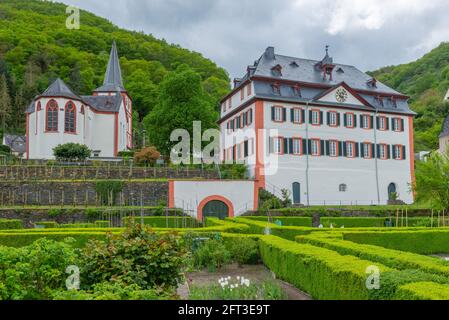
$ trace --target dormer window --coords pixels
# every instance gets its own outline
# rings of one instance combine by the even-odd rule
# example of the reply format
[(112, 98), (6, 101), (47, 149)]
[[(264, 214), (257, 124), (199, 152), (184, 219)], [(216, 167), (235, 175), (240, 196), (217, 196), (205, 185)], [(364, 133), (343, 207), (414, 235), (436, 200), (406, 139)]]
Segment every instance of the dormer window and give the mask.
[(344, 73), (344, 70), (340, 67), (339, 67), (336, 72), (342, 74)]
[(273, 76), (280, 77), (282, 76), (282, 66), (280, 66), (279, 64), (277, 65), (271, 69), (271, 71), (273, 75)]
[(390, 99), (391, 103), (391, 105), (393, 108), (397, 108), (397, 101), (395, 97), (391, 97)]
[(272, 88), (273, 94), (277, 95), (281, 95), (281, 91), (280, 84), (278, 83), (274, 83), (273, 85), (272, 83)]
[(293, 96), (298, 97), (302, 97), (301, 90), (300, 86), (298, 85), (293, 86), (291, 87), (292, 89)]
[(383, 98), (380, 96), (376, 96), (375, 99), (376, 103), (380, 106), (383, 107), (384, 105)]
[(377, 88), (377, 80), (374, 78), (373, 78), (368, 81), (367, 82), (367, 86), (371, 88)]
[(294, 61), (290, 63), (290, 66), (295, 68), (299, 67), (298, 63), (295, 61)]

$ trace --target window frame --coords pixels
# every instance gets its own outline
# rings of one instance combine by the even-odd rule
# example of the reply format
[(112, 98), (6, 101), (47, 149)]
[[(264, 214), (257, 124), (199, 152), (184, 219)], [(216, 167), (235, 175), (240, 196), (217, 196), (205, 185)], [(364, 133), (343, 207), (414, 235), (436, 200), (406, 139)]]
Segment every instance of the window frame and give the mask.
[[(339, 156), (340, 141), (339, 141), (335, 139), (331, 139), (333, 140), (329, 140), (329, 157), (334, 158), (338, 158)], [(332, 148), (331, 145), (334, 144), (335, 144), (335, 155), (332, 155), (331, 152)]]
[[(313, 126), (317, 126), (317, 127), (321, 126), (321, 110), (317, 109), (311, 109), (311, 119), (310, 124)], [(316, 121), (317, 119), (317, 123), (314, 123), (314, 114), (317, 114)]]
[[(284, 115), (284, 109), (286, 109), (282, 106), (275, 106), (277, 105), (273, 106), (274, 110), (274, 117), (273, 122), (278, 123), (283, 123), (285, 122)], [(277, 120), (276, 117), (278, 111), (279, 111), (280, 119), (281, 120)]]
[[(294, 107), (293, 109), (292, 107), (293, 113), (293, 123), (296, 124), (302, 124), (304, 123), (303, 114), (303, 109), (299, 107)], [(297, 112), (299, 115), (299, 121), (295, 121), (296, 115)]]
[[(59, 106), (56, 100), (52, 99), (47, 102), (46, 108), (45, 121), (45, 132), (48, 133), (58, 133), (59, 131)], [(56, 124), (52, 123), (52, 128), (49, 127), (49, 114), (50, 110), (52, 112), (56, 112), (56, 117), (52, 116), (53, 117), (52, 122), (56, 122), (54, 123)], [(51, 104), (54, 103), (53, 107), (49, 104)]]
[[(385, 116), (378, 116), (379, 122), (379, 128), (376, 128), (380, 131), (388, 131), (388, 118)], [(385, 127), (381, 128), (381, 123), (382, 119), (384, 123), (384, 126)]]
[[(292, 140), (292, 152), (291, 150), (292, 155), (297, 156), (302, 156), (303, 154), (303, 139), (299, 137), (293, 137)], [(295, 152), (295, 143), (296, 141), (299, 145), (299, 152)]]
[[(402, 118), (396, 117), (394, 117), (393, 120), (393, 131), (396, 132), (403, 132), (404, 130), (404, 128), (402, 126)], [(396, 129), (396, 125), (397, 123), (397, 127)]]
[[(371, 115), (366, 114), (362, 114), (362, 119), (361, 128), (365, 130), (371, 130), (373, 127), (371, 120)], [(365, 122), (365, 119), (368, 119), (368, 127), (366, 127), (364, 126)]]
[[(345, 151), (346, 157), (351, 159), (356, 158), (356, 142), (354, 141), (346, 141), (346, 146), (345, 144), (346, 149)], [(352, 146), (352, 155), (349, 155), (348, 149), (350, 147), (348, 146)]]
[[(354, 129), (355, 127), (355, 120), (356, 116), (355, 113), (353, 113), (347, 112), (349, 113), (345, 113), (346, 117), (346, 125), (345, 127), (350, 129)], [(352, 117), (351, 118), (351, 123), (352, 123), (350, 127), (348, 124), (348, 118), (349, 120), (348, 116)]]
[[(396, 160), (404, 160), (404, 146), (402, 145), (393, 145), (393, 159)], [(399, 152), (399, 158), (396, 157), (396, 152), (398, 148)]]
[[(284, 149), (284, 137), (282, 136), (276, 136), (272, 138), (273, 140), (273, 153), (277, 155), (284, 155), (285, 150)], [(279, 142), (280, 151), (277, 150), (276, 145), (276, 141)]]
[[(328, 112), (329, 116), (329, 127), (334, 127), (332, 128), (338, 127), (338, 112), (336, 111), (330, 111)], [(332, 122), (332, 116), (336, 117), (335, 118), (335, 124), (330, 123)]]
[[(70, 101), (66, 103), (64, 110), (64, 133), (69, 134), (77, 134), (77, 109), (75, 103), (72, 101)], [(72, 124), (70, 117), (68, 120), (67, 118), (69, 111), (73, 116), (73, 122)], [(67, 127), (67, 121), (69, 121), (69, 127)], [(70, 104), (72, 107), (70, 111), (69, 109)], [(73, 131), (71, 127), (71, 126), (73, 124)]]
[[(311, 143), (310, 154), (312, 156), (318, 157), (322, 156), (321, 151), (321, 143), (322, 143), (321, 139), (317, 138), (312, 138), (314, 139), (310, 139)], [(314, 147), (314, 143), (317, 143), (317, 153), (314, 153), (313, 151)]]
[[(386, 144), (379, 144), (379, 153), (378, 158), (381, 160), (388, 160), (388, 145)], [(383, 150), (384, 155), (382, 158), (381, 155), (381, 150)]]
[[(369, 142), (362, 142), (362, 149), (363, 147), (362, 154), (362, 158), (365, 159), (372, 159), (373, 157), (372, 151), (373, 143)], [(365, 152), (364, 152), (367, 146), (368, 146), (368, 157), (365, 156)]]

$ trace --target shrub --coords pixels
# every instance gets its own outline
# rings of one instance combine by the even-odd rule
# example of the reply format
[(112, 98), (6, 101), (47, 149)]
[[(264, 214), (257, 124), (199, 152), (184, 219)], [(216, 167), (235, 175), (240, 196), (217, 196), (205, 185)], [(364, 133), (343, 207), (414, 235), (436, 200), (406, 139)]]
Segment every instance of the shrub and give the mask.
[(234, 238), (226, 240), (225, 243), (226, 247), (230, 253), (231, 257), (235, 261), (240, 265), (250, 264), (258, 264), (260, 260), (259, 250), (257, 241), (250, 238), (245, 238)]
[(96, 219), (100, 218), (101, 214), (100, 210), (92, 208), (87, 208), (85, 212), (86, 215), (88, 220), (91, 221), (95, 220)]
[(58, 223), (54, 221), (42, 221), (44, 222), (39, 222), (35, 223), (35, 226), (39, 228), (47, 229), (51, 229), (58, 228)]
[(396, 300), (442, 300), (446, 301), (449, 300), (449, 286), (441, 284), (430, 282), (421, 282), (417, 283), (412, 283), (401, 286), (397, 291), (395, 297)]
[(107, 180), (103, 181), (97, 181), (96, 184), (95, 189), (98, 197), (103, 205), (111, 205), (115, 204), (118, 195), (123, 189), (123, 181), (117, 180)]
[(117, 153), (118, 157), (127, 158), (133, 158), (135, 154), (135, 151), (121, 151)]
[(220, 268), (231, 261), (231, 254), (226, 248), (222, 240), (212, 239), (207, 241), (197, 249), (194, 253), (194, 263), (197, 268), (202, 268), (207, 267), (210, 272), (214, 271)]
[(105, 242), (91, 241), (81, 253), (82, 284), (87, 286), (107, 281), (120, 280), (129, 285), (136, 284), (143, 288), (174, 287), (182, 277), (182, 270), (187, 258), (187, 251), (176, 234), (168, 233), (162, 234), (156, 233), (140, 225), (136, 225), (127, 229), (124, 233), (117, 235), (108, 234)]
[(156, 164), (157, 160), (159, 160), (161, 156), (160, 152), (154, 147), (148, 147), (143, 149), (139, 152), (135, 153), (134, 158), (135, 163), (147, 166), (151, 165), (152, 166)]
[(0, 300), (34, 300), (38, 299), (45, 300), (50, 299), (53, 290), (60, 290), (64, 288), (67, 275), (65, 271), (68, 266), (76, 264), (76, 254), (70, 242), (55, 242), (44, 239), (40, 239), (28, 247), (17, 249), (5, 247), (0, 247), (0, 284)]
[(85, 145), (73, 143), (67, 143), (65, 144), (59, 145), (53, 149), (53, 153), (57, 160), (64, 161), (84, 161), (91, 156), (91, 150)]
[(220, 170), (222, 179), (242, 180), (246, 178), (247, 170), (247, 169), (246, 165), (242, 164), (226, 164), (220, 166)]
[(0, 230), (22, 229), (23, 229), (23, 224), (22, 220), (14, 219), (0, 219)]
[(48, 211), (48, 215), (50, 218), (54, 218), (62, 214), (62, 211), (59, 209), (51, 209)]
[(9, 146), (0, 144), (0, 153), (6, 154), (10, 154), (11, 152), (11, 148)]

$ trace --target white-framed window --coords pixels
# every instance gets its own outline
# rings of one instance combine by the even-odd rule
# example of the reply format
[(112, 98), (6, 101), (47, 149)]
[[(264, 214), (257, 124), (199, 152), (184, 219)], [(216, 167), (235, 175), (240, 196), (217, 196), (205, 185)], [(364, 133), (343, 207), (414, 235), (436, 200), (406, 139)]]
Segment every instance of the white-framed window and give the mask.
[(320, 111), (316, 110), (312, 110), (311, 115), (312, 116), (311, 123), (313, 125), (320, 125), (321, 121), (320, 118)]
[(403, 158), (403, 147), (399, 145), (395, 145), (393, 148), (394, 153), (393, 153), (395, 161), (396, 160), (402, 160)]
[(283, 116), (283, 108), (281, 107), (274, 107), (274, 121), (278, 122), (282, 122), (284, 121)]
[(283, 140), (285, 140), (281, 137), (277, 137), (273, 138), (273, 149), (274, 153), (278, 154), (282, 154), (283, 152)]
[(346, 115), (346, 127), (349, 128), (353, 128), (355, 127), (354, 122), (354, 114), (350, 113), (349, 113), (347, 114)]
[(311, 155), (314, 156), (320, 156), (321, 154), (321, 141), (316, 139), (312, 139), (314, 140), (311, 140)]
[(293, 110), (293, 122), (297, 124), (299, 124), (303, 123), (302, 114), (302, 110), (297, 108), (296, 108), (294, 109)]
[(371, 151), (372, 153), (372, 145), (369, 143), (364, 143), (363, 146), (363, 156), (365, 159), (369, 159), (372, 158)]
[(330, 112), (329, 115), (329, 124), (330, 126), (334, 126), (334, 127), (338, 125), (338, 117), (336, 112)]
[(302, 142), (300, 138), (293, 138), (293, 154), (296, 155), (301, 155), (302, 151)]
[(338, 141), (331, 141), (333, 140), (329, 141), (329, 156), (333, 157), (337, 157), (338, 155)]
[(383, 117), (379, 117), (379, 130), (387, 130), (387, 118)]
[(399, 132), (403, 130), (402, 125), (402, 120), (399, 118), (394, 118), (393, 121), (393, 130), (397, 132)]
[(379, 145), (379, 158), (382, 159), (387, 159), (387, 146), (385, 145)]
[(355, 143), (353, 142), (347, 142), (346, 145), (346, 156), (349, 158), (354, 158), (355, 156)]
[(370, 129), (371, 127), (371, 119), (369, 115), (363, 115), (362, 118), (362, 128), (365, 129)]

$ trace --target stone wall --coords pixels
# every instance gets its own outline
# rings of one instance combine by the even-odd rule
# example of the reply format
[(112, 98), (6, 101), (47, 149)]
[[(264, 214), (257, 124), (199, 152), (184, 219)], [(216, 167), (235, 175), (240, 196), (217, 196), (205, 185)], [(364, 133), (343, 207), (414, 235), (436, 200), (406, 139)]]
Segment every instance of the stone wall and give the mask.
[(147, 168), (128, 166), (101, 166), (97, 167), (77, 166), (64, 167), (60, 166), (0, 166), (0, 180), (22, 181), (39, 180), (82, 180), (105, 179), (194, 179), (198, 178), (209, 179), (218, 179), (219, 177), (217, 170), (210, 170), (192, 169), (187, 167), (167, 168), (163, 167)]
[(123, 190), (115, 198), (115, 203), (112, 203), (110, 199), (103, 199), (97, 194), (95, 182), (60, 182), (56, 181), (46, 182), (29, 182), (0, 182), (0, 206), (36, 206), (40, 205), (45, 206), (52, 205), (61, 206), (65, 205), (74, 206), (81, 206), (85, 205), (96, 206), (100, 205), (104, 200), (109, 204), (123, 206), (156, 206), (163, 202), (167, 203), (168, 195), (168, 182), (139, 182), (123, 181)]

